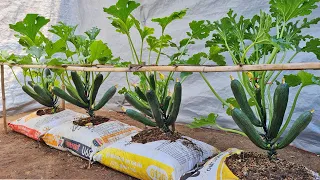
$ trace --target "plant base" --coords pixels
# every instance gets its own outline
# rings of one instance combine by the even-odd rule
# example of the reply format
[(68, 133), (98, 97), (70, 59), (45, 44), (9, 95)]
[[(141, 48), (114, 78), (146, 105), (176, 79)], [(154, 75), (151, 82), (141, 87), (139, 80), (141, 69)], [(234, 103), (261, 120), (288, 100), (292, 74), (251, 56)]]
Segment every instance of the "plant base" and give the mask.
[(241, 179), (251, 180), (262, 179), (287, 179), (304, 180), (315, 179), (311, 173), (308, 169), (303, 166), (292, 163), (282, 159), (274, 160), (269, 160), (268, 156), (262, 154), (251, 152), (243, 152), (239, 154), (234, 154), (226, 159), (226, 163), (229, 168), (235, 175)]
[(197, 151), (203, 152), (202, 151), (200, 147), (199, 147), (190, 140), (182, 136), (180, 133), (176, 132), (166, 132), (168, 133), (163, 132), (160, 128), (152, 128), (150, 129), (146, 129), (140, 132), (134, 136), (133, 135), (131, 143), (132, 142), (145, 144), (146, 143), (163, 140), (168, 140), (172, 142), (174, 142), (180, 139), (184, 141), (181, 143), (187, 147), (192, 148)]
[(73, 121), (73, 124), (81, 126), (85, 126), (89, 123), (92, 123), (92, 125), (98, 125), (106, 122), (110, 120), (109, 118), (101, 116), (95, 116), (93, 117), (89, 117), (83, 118)]
[[(48, 114), (54, 114), (54, 111), (53, 113), (52, 108), (47, 108), (43, 109), (37, 110), (36, 114), (39, 116), (45, 115)], [(63, 111), (63, 109), (61, 108), (57, 108), (55, 113), (57, 113)]]

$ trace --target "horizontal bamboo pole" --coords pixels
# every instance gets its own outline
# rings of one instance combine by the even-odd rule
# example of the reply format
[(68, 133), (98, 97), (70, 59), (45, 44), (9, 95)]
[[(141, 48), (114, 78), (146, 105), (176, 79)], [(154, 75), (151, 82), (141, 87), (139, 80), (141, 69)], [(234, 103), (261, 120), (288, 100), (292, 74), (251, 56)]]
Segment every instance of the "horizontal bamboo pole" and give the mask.
[(250, 71), (267, 71), (290, 70), (320, 70), (320, 62), (310, 62), (308, 63), (300, 63), (278, 64), (270, 64), (248, 65), (224, 66), (215, 66), (209, 65), (199, 66), (181, 65), (165, 66), (159, 65), (161, 66), (139, 65), (131, 65), (128, 67), (114, 67), (111, 65), (92, 65), (91, 67), (87, 65), (85, 67), (73, 65), (50, 66), (44, 65), (23, 65), (4, 63), (0, 63), (0, 64), (25, 68), (41, 68), (62, 69), (74, 71), (82, 71), (105, 72), (143, 72), (150, 71), (173, 72), (227, 72)]

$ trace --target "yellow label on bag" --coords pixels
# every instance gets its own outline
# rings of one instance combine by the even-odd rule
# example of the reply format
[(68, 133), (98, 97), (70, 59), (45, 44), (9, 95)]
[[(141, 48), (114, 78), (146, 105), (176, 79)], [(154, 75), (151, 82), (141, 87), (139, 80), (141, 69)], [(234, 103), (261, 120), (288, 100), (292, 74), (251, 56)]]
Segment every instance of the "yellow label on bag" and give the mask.
[(226, 156), (222, 158), (221, 162), (219, 164), (217, 172), (217, 179), (222, 180), (238, 180), (239, 178), (233, 174), (231, 170), (229, 169), (225, 163), (225, 159), (231, 155), (226, 155)]
[(45, 134), (42, 138), (45, 142), (47, 144), (55, 147), (58, 146), (58, 141), (56, 139), (55, 135), (47, 133), (48, 134)]
[(98, 153), (101, 158), (101, 163), (109, 167), (137, 178), (147, 180), (147, 179), (158, 180), (169, 180), (173, 179), (172, 174), (174, 172), (174, 168), (158, 161), (147, 157), (142, 156), (115, 148), (107, 148), (102, 151)]
[(233, 173), (228, 167), (225, 162), (226, 158), (233, 154), (239, 154), (243, 151), (238, 149), (232, 148), (228, 148), (230, 149), (225, 150), (229, 153), (225, 155), (224, 156), (221, 160), (218, 167), (217, 174), (217, 179), (230, 180), (238, 180), (239, 178), (235, 175)]
[(28, 115), (23, 118), (24, 120), (24, 122), (26, 122), (32, 119), (39, 117), (37, 114), (37, 110), (36, 112), (32, 112), (32, 113)]

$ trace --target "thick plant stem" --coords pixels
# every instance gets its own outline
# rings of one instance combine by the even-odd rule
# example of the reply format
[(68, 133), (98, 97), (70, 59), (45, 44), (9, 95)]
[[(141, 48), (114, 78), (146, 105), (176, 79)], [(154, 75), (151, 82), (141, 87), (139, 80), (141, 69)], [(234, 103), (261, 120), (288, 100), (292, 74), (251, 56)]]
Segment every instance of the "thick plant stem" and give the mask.
[[(269, 108), (269, 112), (268, 110), (269, 114), (270, 119), (273, 115), (273, 103), (271, 95), (271, 87), (269, 84), (267, 91), (268, 100)], [(269, 127), (271, 123), (271, 122), (270, 120), (269, 123)]]
[(210, 83), (205, 76), (204, 76), (202, 72), (200, 72), (200, 74), (210, 89), (213, 93), (224, 106), (225, 104), (228, 108), (229, 105), (226, 101), (222, 99), (222, 98), (214, 89), (211, 85)]
[[(68, 71), (66, 69), (65, 71), (68, 83), (71, 85), (72, 84), (70, 78), (68, 76)], [(62, 73), (62, 77), (64, 76)], [(61, 79), (65, 80), (64, 79), (64, 78)], [(64, 82), (65, 81), (63, 81), (63, 82)]]
[(108, 72), (106, 76), (105, 77), (102, 82), (103, 82), (108, 78), (111, 73), (112, 72)]
[(277, 154), (276, 150), (275, 149), (271, 149), (267, 151), (268, 156), (269, 160), (275, 159), (275, 158)]
[[(287, 62), (288, 63), (290, 63), (298, 53), (299, 52), (294, 52), (296, 53), (292, 56), (291, 57)], [(275, 81), (276, 78), (281, 74), (282, 70), (278, 71), (278, 72), (271, 82)], [(269, 77), (267, 74), (266, 82), (268, 82), (272, 76), (273, 75), (269, 75)], [(283, 61), (280, 61), (281, 64)]]
[(43, 76), (44, 69), (42, 69), (41, 74), (41, 83), (44, 84), (44, 77), (43, 79), (44, 74)]
[(238, 64), (237, 58), (235, 57), (230, 48), (228, 45), (226, 38), (224, 41), (225, 41), (225, 44), (231, 57), (232, 57), (233, 62), (235, 65)]
[(9, 66), (12, 71), (13, 74), (15, 78), (20, 85), (20, 86), (24, 86), (22, 84), (17, 77), (12, 67), (10, 66)]
[(239, 134), (243, 136), (248, 136), (246, 134), (240, 131), (232, 129), (226, 128), (224, 128), (220, 126), (217, 124), (216, 123), (216, 127), (220, 129), (221, 130), (228, 132)]
[[(265, 80), (267, 71), (265, 71), (262, 73), (260, 85), (261, 89), (261, 94), (262, 106), (264, 110), (266, 107), (265, 92), (266, 88), (266, 84)], [(271, 55), (268, 60), (267, 63), (268, 64), (270, 64), (272, 62), (278, 51), (278, 48), (274, 47), (274, 48)]]
[(241, 63), (244, 64), (244, 60), (246, 56), (246, 55), (251, 48), (256, 44), (254, 43), (253, 43), (249, 45), (245, 50), (240, 60)]
[[(33, 78), (34, 77), (30, 76), (31, 81), (35, 83), (36, 83)], [(24, 74), (24, 82), (26, 85), (26, 76)], [(29, 68), (28, 70), (31, 75), (31, 70)]]
[(242, 72), (243, 82), (243, 84), (250, 97), (252, 98), (256, 107), (256, 111), (257, 110), (260, 117), (262, 116), (262, 113), (259, 105), (257, 101), (253, 92), (254, 90), (249, 87), (250, 83), (247, 78), (248, 78), (246, 74), (244, 73), (246, 72)]
[(128, 77), (128, 72), (126, 72), (126, 81), (129, 89), (131, 92), (131, 88)]
[(150, 58), (151, 60), (151, 50), (149, 50), (148, 59), (148, 65), (151, 65)]
[(134, 54), (136, 59), (137, 59), (137, 63), (140, 64), (142, 63), (139, 61), (139, 58), (137, 54), (136, 50), (134, 46), (130, 35), (128, 33), (127, 37), (128, 36), (129, 43), (132, 48)]
[(183, 54), (186, 50), (186, 49), (190, 42), (193, 38), (192, 35), (188, 40), (184, 48), (183, 49), (183, 50), (180, 55), (178, 59), (179, 60), (182, 58)]
[(164, 103), (164, 101), (167, 95), (167, 91), (169, 83), (169, 81), (174, 73), (172, 72), (171, 71), (167, 77), (163, 91), (162, 98), (160, 99), (164, 100), (160, 103)]
[(90, 117), (94, 117), (95, 115), (94, 116), (94, 111), (90, 109), (87, 111), (87, 112)]
[(142, 62), (143, 49), (144, 45), (143, 47), (144, 44), (143, 39), (141, 44), (140, 51), (140, 62)]
[[(267, 73), (266, 78), (266, 82), (268, 82), (273, 75), (275, 71), (269, 71), (271, 72)], [(279, 60), (279, 64), (283, 64), (282, 63), (284, 60), (286, 56), (286, 51), (285, 51), (280, 61)]]

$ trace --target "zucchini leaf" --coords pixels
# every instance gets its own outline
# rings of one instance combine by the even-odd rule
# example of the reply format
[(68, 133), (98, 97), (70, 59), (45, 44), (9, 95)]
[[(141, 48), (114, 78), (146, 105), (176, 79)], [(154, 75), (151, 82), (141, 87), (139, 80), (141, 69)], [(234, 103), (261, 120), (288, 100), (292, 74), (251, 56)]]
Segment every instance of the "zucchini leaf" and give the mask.
[(42, 47), (32, 46), (26, 51), (26, 52), (39, 59), (41, 58), (45, 51), (44, 50)]
[(134, 1), (126, 0), (120, 0), (115, 4), (117, 5), (113, 5), (107, 8), (104, 8), (104, 12), (105, 12), (111, 15), (116, 18), (119, 18), (123, 23), (127, 22), (129, 16), (140, 4)]
[(88, 58), (89, 62), (89, 63), (93, 63), (96, 60), (103, 58), (112, 59), (112, 53), (108, 46), (105, 44), (100, 40), (96, 40), (91, 44), (89, 48), (90, 50), (90, 57)]
[(193, 41), (189, 38), (184, 38), (186, 39), (182, 39), (179, 43), (179, 49), (183, 48), (184, 47), (189, 44), (195, 44), (195, 41)]
[(209, 60), (214, 61), (217, 65), (222, 66), (226, 65), (225, 57), (220, 54), (221, 50), (221, 49), (218, 45), (214, 45), (210, 47), (209, 56)]
[[(232, 98), (229, 98), (225, 101), (230, 104), (234, 107), (236, 108), (240, 108), (240, 106), (237, 102), (235, 98), (231, 97)], [(230, 117), (231, 115), (231, 110), (232, 110), (229, 106), (226, 111), (226, 112)]]
[(187, 64), (194, 65), (200, 65), (201, 59), (203, 58), (207, 58), (207, 54), (203, 52), (201, 52), (196, 54), (195, 54), (186, 61)]
[(50, 20), (42, 16), (40, 16), (37, 14), (27, 14), (23, 21), (18, 22), (15, 24), (10, 24), (9, 27), (15, 31), (23, 35), (25, 35), (33, 41), (35, 40), (37, 34), (43, 26), (47, 24)]
[(311, 14), (313, 10), (317, 8), (317, 2), (320, 2), (320, 0), (270, 0), (270, 11), (272, 14), (272, 16), (278, 18), (276, 17), (281, 16), (284, 22), (287, 22), (293, 18), (300, 16), (303, 16)]
[(201, 117), (198, 119), (199, 118), (194, 118), (194, 120), (190, 125), (189, 123), (188, 127), (193, 128), (198, 128), (208, 126), (212, 126), (216, 124), (216, 120), (218, 117), (218, 115), (213, 113), (211, 113), (207, 116), (209, 117)]
[(305, 71), (299, 71), (297, 75), (298, 75), (301, 80), (302, 86), (304, 86), (304, 87), (309, 85), (313, 85), (315, 84), (312, 79), (314, 78), (314, 75)]
[(74, 33), (77, 27), (77, 25), (75, 26), (67, 25), (62, 22), (58, 22), (58, 24), (57, 25), (53, 25), (52, 24), (51, 29), (48, 30), (48, 31), (58, 36), (66, 42), (68, 39), (74, 36)]
[(284, 75), (285, 81), (290, 87), (294, 87), (299, 85), (301, 84), (301, 80), (299, 76), (294, 74), (289, 74), (291, 75)]
[(86, 31), (85, 33), (89, 38), (91, 40), (95, 40), (98, 35), (99, 34), (101, 29), (97, 28), (98, 27), (95, 27), (91, 28), (92, 29)]
[[(45, 63), (49, 66), (60, 66), (64, 64), (69, 64), (71, 63), (67, 61), (67, 60), (59, 58), (53, 58), (55, 59), (51, 59)], [(50, 70), (58, 75), (60, 75), (66, 70), (62, 69), (50, 69)]]
[(173, 12), (170, 16), (159, 18), (154, 18), (150, 21), (155, 22), (157, 22), (162, 28), (162, 32), (164, 32), (165, 28), (173, 21), (179, 19), (181, 19), (186, 15), (187, 9), (182, 10), (177, 12)]
[(149, 50), (153, 51), (157, 51), (155, 50), (160, 47), (160, 40), (153, 36), (148, 36), (146, 40), (149, 46)]
[(130, 18), (126, 19), (128, 20), (124, 22), (122, 20), (118, 18), (114, 18), (110, 17), (109, 19), (113, 20), (111, 24), (115, 27), (117, 32), (124, 34), (129, 34), (129, 31), (134, 24), (133, 20)]
[(45, 50), (47, 54), (47, 57), (45, 58), (50, 58), (56, 53), (61, 52), (65, 52), (66, 50), (66, 44), (65, 40), (61, 39), (57, 40), (57, 41), (53, 43), (52, 41), (47, 41), (45, 46)]
[(294, 87), (297, 86), (301, 84), (303, 87), (311, 85), (320, 85), (320, 78), (312, 74), (305, 71), (299, 71), (296, 76), (295, 74), (286, 75), (284, 76), (286, 84), (287, 83), (290, 87)]
[(7, 60), (10, 56), (10, 55), (7, 51), (1, 50), (0, 51), (0, 62), (7, 62)]
[(209, 36), (212, 29), (212, 26), (209, 21), (199, 20), (201, 21), (193, 21), (189, 23), (189, 26), (191, 30), (191, 32), (187, 32), (187, 35), (193, 38), (202, 40), (203, 39), (207, 38)]
[(154, 34), (154, 28), (149, 28), (151, 27), (144, 26), (143, 29), (140, 27), (140, 23), (135, 17), (131, 15), (130, 18), (131, 16), (132, 21), (133, 21), (135, 26), (139, 33), (142, 41), (144, 41), (145, 38), (150, 35)]
[(311, 39), (314, 37), (310, 35), (303, 35), (302, 32), (303, 29), (310, 28), (311, 25), (316, 25), (320, 21), (320, 17), (318, 18), (317, 18), (309, 20), (306, 18), (304, 18), (301, 24), (299, 19), (295, 22), (294, 23), (292, 22), (287, 23), (284, 33), (284, 37), (285, 41), (289, 43), (291, 49), (298, 47), (301, 41), (306, 41), (307, 39)]
[(312, 39), (306, 43), (306, 46), (302, 48), (302, 51), (306, 52), (310, 52), (315, 54), (319, 61), (320, 59), (320, 39), (318, 38), (316, 39)]

